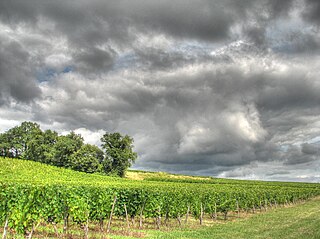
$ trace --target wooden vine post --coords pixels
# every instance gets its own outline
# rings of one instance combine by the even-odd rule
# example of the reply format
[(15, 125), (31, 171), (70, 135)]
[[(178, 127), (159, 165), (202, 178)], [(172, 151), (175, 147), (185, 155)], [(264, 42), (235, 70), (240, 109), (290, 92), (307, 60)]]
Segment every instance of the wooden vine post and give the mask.
[(87, 212), (87, 218), (86, 223), (84, 227), (85, 237), (85, 239), (88, 239), (89, 227), (89, 212)]
[(201, 202), (200, 209), (200, 225), (204, 224), (203, 223), (203, 206)]
[(237, 217), (240, 218), (240, 212), (238, 200), (236, 201), (237, 211)]
[(128, 215), (126, 204), (124, 204), (124, 208), (126, 217), (127, 229), (129, 232), (130, 228), (130, 227)]
[(8, 227), (8, 218), (7, 216), (5, 223), (3, 232), (2, 239), (6, 239)]
[(266, 212), (267, 210), (267, 200), (265, 198), (265, 205), (264, 206)]
[(69, 218), (68, 207), (66, 207), (64, 213), (64, 220), (63, 233), (66, 234), (68, 229), (68, 220)]
[(143, 205), (140, 212), (139, 225), (139, 229), (142, 229), (143, 223), (142, 219), (143, 221), (143, 215), (144, 205)]
[(56, 223), (54, 221), (52, 222), (52, 226), (53, 226), (56, 237), (60, 238), (59, 237), (59, 235)]
[(158, 211), (158, 215), (156, 219), (157, 230), (158, 229), (160, 229), (161, 221), (161, 209), (159, 205)]
[(185, 223), (186, 224), (187, 224), (190, 210), (190, 205), (188, 205), (186, 214)]
[(110, 216), (107, 227), (107, 233), (109, 233), (110, 232), (111, 224), (113, 213), (117, 199), (116, 195), (115, 197), (114, 195), (114, 200), (112, 206), (111, 213), (110, 211)]
[(260, 212), (262, 212), (262, 208), (261, 199), (259, 202), (260, 208)]
[(217, 205), (215, 201), (214, 213), (215, 217), (215, 220), (217, 220)]

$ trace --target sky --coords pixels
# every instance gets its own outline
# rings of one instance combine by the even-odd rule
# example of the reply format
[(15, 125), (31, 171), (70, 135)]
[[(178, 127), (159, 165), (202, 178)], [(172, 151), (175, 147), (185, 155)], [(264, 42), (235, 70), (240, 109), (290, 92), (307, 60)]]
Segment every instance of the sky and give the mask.
[(118, 132), (132, 136), (138, 158), (133, 168), (146, 170), (209, 176), (251, 179), (320, 182), (320, 0), (240, 0), (109, 0), (69, 0), (0, 0), (0, 133), (25, 121), (38, 122), (43, 129), (53, 129), (62, 134), (72, 130), (82, 135), (86, 142), (99, 145), (99, 139), (106, 132)]

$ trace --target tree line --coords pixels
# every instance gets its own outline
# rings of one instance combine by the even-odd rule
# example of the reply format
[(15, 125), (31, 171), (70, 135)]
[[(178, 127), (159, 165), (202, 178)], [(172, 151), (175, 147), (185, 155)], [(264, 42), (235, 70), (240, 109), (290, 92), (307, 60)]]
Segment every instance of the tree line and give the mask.
[(42, 131), (39, 124), (32, 122), (23, 122), (21, 125), (14, 127), (0, 134), (0, 156), (14, 158), (18, 158), (35, 161), (52, 165), (89, 173), (100, 173), (116, 175), (124, 177), (126, 170), (135, 162), (137, 155), (133, 150), (133, 138), (127, 135), (121, 135), (119, 132), (111, 133), (106, 132), (101, 139), (101, 148), (95, 145), (85, 144), (81, 135), (74, 132), (73, 131), (66, 135), (58, 135), (57, 131), (49, 130)]

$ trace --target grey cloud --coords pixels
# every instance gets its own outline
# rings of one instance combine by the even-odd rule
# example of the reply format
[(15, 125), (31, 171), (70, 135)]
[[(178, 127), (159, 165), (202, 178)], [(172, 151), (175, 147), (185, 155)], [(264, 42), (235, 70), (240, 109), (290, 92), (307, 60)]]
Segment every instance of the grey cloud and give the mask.
[[(91, 132), (118, 131), (132, 135), (136, 140), (136, 148), (140, 157), (135, 167), (140, 168), (197, 174), (209, 174), (242, 177), (267, 174), (253, 165), (263, 163), (270, 165), (279, 164), (279, 168), (271, 168), (270, 171), (279, 172), (277, 178), (283, 172), (300, 168), (312, 173), (308, 167), (319, 162), (314, 144), (305, 143), (319, 136), (319, 92), (317, 55), (319, 47), (316, 12), (318, 3), (314, 1), (306, 1), (307, 7), (298, 10), (296, 1), (250, 1), (145, 1), (141, 0), (133, 1), (38, 1), (6, 0), (0, 2), (0, 24), (9, 31), (0, 31), (0, 70), (1, 104), (10, 101), (10, 97), (19, 102), (35, 102), (24, 109), (1, 109), (1, 114), (11, 118), (14, 112), (29, 112), (28, 117), (47, 126), (51, 124), (63, 131), (84, 128)], [(295, 17), (295, 12), (303, 15), (303, 21)]]
[(287, 15), (290, 11), (292, 7), (292, 5), (294, 1), (292, 0), (284, 0), (280, 1), (276, 0), (270, 0), (268, 1), (267, 2), (267, 6), (268, 4), (270, 10), (269, 11), (272, 18), (276, 17), (280, 17), (287, 16)]
[[(233, 14), (218, 1), (210, 2), (206, 1), (196, 2), (175, 1), (174, 3), (166, 1), (160, 2), (145, 2), (143, 3), (142, 11), (138, 11), (139, 15), (134, 16), (140, 24), (148, 29), (152, 28), (154, 30), (167, 33), (173, 36), (182, 37), (200, 38), (206, 40), (220, 40), (228, 37), (229, 33), (229, 28), (235, 20)], [(142, 4), (140, 1), (139, 8)]]
[(0, 35), (1, 38), (0, 43), (0, 96), (2, 103), (10, 102), (10, 97), (14, 98), (16, 101), (28, 103), (37, 97), (40, 97), (41, 92), (33, 77), (33, 71), (31, 63), (32, 60), (27, 50), (22, 47), (18, 42), (13, 41), (9, 41)]
[(320, 153), (319, 148), (320, 147), (312, 144), (305, 143), (301, 145), (301, 152), (305, 154), (316, 155), (314, 154)]
[[(121, 129), (133, 135), (141, 133), (152, 139), (149, 145), (145, 143), (139, 149), (143, 157), (141, 164), (147, 163), (152, 157), (151, 165), (160, 164), (165, 168), (173, 168), (177, 171), (186, 169), (187, 165), (198, 164), (199, 170), (218, 166), (232, 169), (237, 166), (244, 165), (254, 161), (261, 161), (265, 162), (281, 158), (279, 150), (278, 141), (273, 141), (273, 137), (276, 133), (273, 128), (277, 126), (277, 132), (285, 135), (289, 130), (305, 123), (299, 120), (294, 121), (295, 114), (287, 116), (286, 109), (306, 107), (317, 107), (316, 86), (312, 86), (312, 78), (308, 78), (303, 71), (299, 74), (292, 73), (281, 74), (280, 80), (273, 71), (266, 71), (262, 68), (252, 74), (244, 73), (237, 64), (224, 63), (219, 65), (197, 70), (191, 74), (187, 71), (178, 74), (158, 73), (157, 77), (150, 73), (141, 73), (122, 78), (111, 78), (92, 81), (90, 85), (86, 85), (84, 80), (71, 82), (62, 79), (52, 92), (59, 92), (59, 88), (64, 89), (68, 95), (73, 97), (68, 100), (69, 104), (57, 107), (57, 111), (49, 111), (54, 120), (67, 122), (74, 127), (88, 127), (92, 129)], [(284, 159), (288, 165), (313, 160), (306, 156), (300, 160), (301, 152), (296, 153), (292, 150), (293, 159)], [(275, 116), (268, 114), (270, 110), (279, 114), (276, 118), (277, 122), (269, 123)], [(309, 84), (303, 84), (298, 81), (302, 75)], [(268, 89), (280, 89), (282, 93), (276, 94)], [(273, 100), (281, 106), (273, 105)], [(140, 149), (145, 146), (148, 150)], [(303, 99), (296, 99), (299, 95)], [(287, 128), (280, 128), (281, 124)], [(280, 100), (284, 97), (289, 99)], [(314, 112), (310, 111), (311, 117)], [(296, 72), (297, 68), (291, 71)]]
[(73, 59), (74, 59), (77, 65), (76, 66), (77, 70), (84, 73), (89, 72), (94, 72), (96, 73), (101, 71), (105, 71), (106, 72), (113, 68), (114, 63), (114, 59), (116, 54), (114, 50), (110, 49), (105, 50), (96, 48), (89, 48), (82, 51), (77, 51), (75, 54)]
[(319, 53), (320, 45), (319, 36), (318, 38), (317, 32), (311, 31), (313, 32), (305, 32), (297, 30), (294, 31), (289, 33), (282, 39), (273, 47), (275, 51), (288, 54), (296, 54), (307, 55), (305, 54), (311, 55), (315, 54), (315, 55)]
[(320, 5), (319, 1), (315, 0), (305, 0), (305, 5), (306, 3), (305, 9), (302, 16), (307, 20), (316, 24), (319, 24), (320, 22)]
[[(261, 18), (261, 11), (264, 11), (270, 19), (289, 11), (291, 5), (291, 1), (275, 1), (267, 0), (258, 2), (252, 1), (242, 1), (240, 4), (235, 1), (208, 1), (204, 0), (195, 2), (191, 1), (187, 2), (181, 0), (171, 1), (146, 1), (142, 0), (130, 1), (125, 0), (105, 2), (101, 1), (92, 1), (89, 3), (85, 1), (72, 2), (58, 1), (41, 1), (35, 0), (31, 2), (17, 1), (3, 1), (2, 6), (2, 19), (6, 22), (16, 22), (28, 20), (34, 22), (38, 21), (40, 16), (42, 16), (54, 22), (56, 28), (68, 36), (73, 41), (70, 43), (98, 44), (109, 39), (115, 39), (119, 41), (130, 39), (130, 28), (146, 33), (150, 31), (164, 33), (174, 37), (200, 39), (207, 41), (214, 41), (226, 39), (230, 38), (230, 29), (236, 23), (244, 21), (248, 18)], [(247, 13), (251, 11), (253, 15)]]
[(277, 175), (275, 176), (280, 175), (287, 175), (291, 173), (288, 171), (274, 171), (276, 172), (268, 173), (267, 172), (266, 176), (274, 176)]
[(266, 31), (265, 26), (253, 26), (251, 27), (246, 27), (244, 28), (244, 32), (245, 32), (247, 36), (250, 41), (255, 43), (257, 45), (263, 46), (266, 42), (266, 37), (265, 35)]
[(289, 74), (283, 75), (272, 75), (272, 74), (268, 76), (263, 74), (260, 76), (255, 76), (264, 79), (260, 81), (264, 86), (258, 96), (257, 102), (259, 106), (268, 109), (272, 109), (276, 110), (290, 107), (294, 107), (296, 108), (308, 106), (309, 107), (314, 107), (320, 103), (320, 97), (318, 93), (320, 89), (320, 86), (314, 78), (308, 77), (308, 71), (299, 69), (292, 69)]
[(310, 152), (313, 150), (309, 147), (308, 149), (308, 146), (304, 145), (303, 147), (302, 145), (302, 149), (298, 147), (294, 146), (291, 146), (283, 156), (285, 160), (284, 163), (286, 165), (293, 165), (311, 163), (309, 162), (315, 161), (320, 158), (315, 155), (315, 153)]

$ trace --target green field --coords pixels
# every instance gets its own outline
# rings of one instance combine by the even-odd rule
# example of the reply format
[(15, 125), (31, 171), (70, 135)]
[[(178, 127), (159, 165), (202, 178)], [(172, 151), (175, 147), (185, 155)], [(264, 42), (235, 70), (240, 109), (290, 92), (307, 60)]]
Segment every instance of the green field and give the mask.
[(218, 223), (211, 226), (195, 230), (177, 230), (166, 232), (152, 231), (147, 234), (147, 238), (197, 238), (209, 239), (218, 238), (247, 239), (245, 238), (281, 239), (285, 238), (296, 239), (316, 239), (320, 238), (320, 199), (319, 197), (300, 204), (285, 208), (275, 209), (266, 213), (257, 214), (250, 217), (237, 220), (225, 223)]
[(99, 238), (108, 232), (108, 237), (115, 238), (131, 235), (135, 237), (180, 238), (281, 238), (285, 235), (293, 235), (285, 238), (299, 238), (302, 234), (306, 238), (317, 238), (319, 221), (319, 199), (312, 199), (320, 195), (320, 185), (307, 183), (247, 181), (204, 177), (197, 177), (159, 173), (135, 171), (129, 171), (126, 178), (120, 178), (94, 174), (88, 174), (51, 166), (35, 162), (9, 158), (0, 158), (0, 221), (1, 225), (7, 224), (7, 234), (12, 237), (21, 236), (48, 237)]

